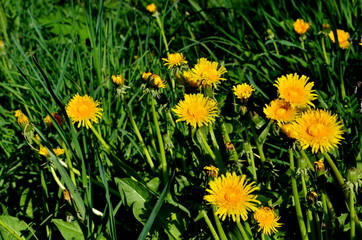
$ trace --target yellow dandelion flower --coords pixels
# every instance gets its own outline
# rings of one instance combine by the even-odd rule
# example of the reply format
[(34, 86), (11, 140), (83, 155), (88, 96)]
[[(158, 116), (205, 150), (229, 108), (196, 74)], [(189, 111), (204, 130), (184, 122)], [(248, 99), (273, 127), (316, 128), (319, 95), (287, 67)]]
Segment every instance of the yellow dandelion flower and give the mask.
[(278, 124), (284, 134), (288, 136), (287, 137), (294, 139), (295, 139), (297, 135), (296, 131), (295, 131), (292, 123), (287, 123), (285, 124), (280, 124), (280, 125)]
[(204, 168), (207, 172), (208, 175), (214, 178), (218, 177), (219, 169), (214, 166), (210, 165), (212, 166), (205, 166)]
[(146, 8), (149, 12), (153, 13), (157, 11), (157, 7), (154, 3), (152, 3), (148, 5), (147, 4)]
[(156, 74), (152, 74), (150, 78), (150, 82), (151, 86), (153, 86), (159, 88), (166, 88), (166, 83), (165, 85), (166, 81), (165, 80), (161, 80), (163, 79), (158, 75)]
[(297, 118), (293, 124), (294, 129), (297, 133), (296, 139), (299, 141), (303, 149), (310, 147), (312, 148), (312, 152), (315, 153), (319, 151), (322, 152), (328, 151), (337, 147), (337, 145), (343, 137), (341, 136), (343, 133), (341, 122), (337, 122), (337, 115), (332, 115), (327, 111), (319, 109), (317, 110), (310, 110), (305, 112), (298, 118)]
[[(351, 44), (350, 40), (349, 42), (350, 36), (350, 34), (349, 33), (339, 29), (337, 29), (337, 34), (339, 45), (340, 48), (344, 49), (348, 49)], [(328, 34), (332, 42), (335, 43), (335, 36), (333, 31), (330, 31), (329, 34)]]
[(180, 101), (176, 107), (171, 110), (180, 118), (175, 121), (177, 122), (182, 121), (186, 121), (187, 124), (189, 124), (195, 128), (198, 126), (199, 127), (213, 123), (218, 115), (217, 104), (214, 100), (206, 97), (205, 98), (203, 94), (200, 93), (196, 94), (186, 94), (185, 99)]
[(193, 74), (191, 70), (187, 70), (182, 73), (182, 76), (185, 82), (190, 86), (196, 88), (200, 87), (200, 86), (199, 82), (195, 81), (193, 77), (192, 78)]
[(296, 107), (301, 108), (308, 107), (309, 105), (313, 106), (315, 105), (311, 102), (317, 98), (317, 94), (313, 93), (316, 90), (312, 90), (313, 85), (314, 87), (314, 82), (307, 83), (309, 78), (303, 75), (299, 78), (300, 77), (296, 74), (288, 74), (285, 76), (279, 77), (274, 85), (278, 88), (279, 97), (290, 103), (292, 107)]
[(251, 97), (252, 93), (256, 90), (255, 89), (253, 86), (246, 83), (242, 83), (244, 84), (239, 84), (233, 87), (232, 89), (234, 93), (237, 97), (238, 98), (242, 100), (245, 100)]
[(302, 35), (306, 33), (310, 27), (311, 24), (307, 22), (306, 22), (302, 19), (297, 19), (293, 24), (294, 29), (297, 34)]
[(226, 68), (222, 65), (218, 70), (218, 63), (216, 62), (211, 62), (206, 59), (207, 58), (202, 58), (198, 60), (198, 62), (191, 71), (192, 71), (192, 77), (194, 81), (198, 82), (198, 84), (204, 87), (213, 85), (212, 86), (216, 87), (217, 84), (221, 81), (225, 80), (227, 79), (221, 77), (221, 75), (227, 72)]
[(168, 64), (168, 68), (171, 68), (176, 66), (180, 66), (187, 63), (186, 59), (183, 55), (182, 53), (171, 53), (173, 54), (168, 54), (167, 60), (166, 58), (162, 58), (166, 63), (163, 65), (167, 66)]
[(292, 121), (295, 119), (297, 113), (297, 109), (292, 107), (290, 103), (284, 100), (280, 99), (276, 99), (271, 102), (270, 105), (266, 105), (263, 110), (266, 115), (267, 118), (275, 120), (282, 123)]
[(282, 224), (277, 221), (281, 218), (276, 215), (276, 214), (273, 209), (272, 209), (268, 207), (261, 207), (254, 213), (254, 217), (256, 221), (257, 221), (259, 226), (259, 230), (258, 231), (262, 230), (263, 234), (272, 235), (270, 234), (275, 233), (279, 231), (275, 228), (279, 228)]
[(225, 220), (226, 216), (232, 217), (233, 221), (240, 221), (240, 218), (245, 221), (248, 217), (248, 211), (253, 211), (257, 210), (256, 204), (261, 204), (257, 199), (257, 195), (250, 194), (259, 188), (255, 184), (255, 182), (248, 183), (245, 179), (246, 179), (246, 175), (238, 176), (234, 173), (229, 173), (229, 171), (226, 175), (222, 175), (209, 183), (210, 189), (205, 190), (210, 194), (205, 196), (204, 195), (204, 199), (218, 208), (215, 214), (220, 216), (221, 220)]
[(144, 81), (148, 81), (150, 77), (152, 74), (151, 72), (146, 72), (142, 73), (142, 78)]
[(93, 98), (87, 95), (81, 96), (77, 93), (69, 102), (67, 106), (66, 107), (66, 111), (68, 115), (71, 119), (73, 123), (79, 122), (78, 123), (78, 128), (84, 125), (87, 129), (92, 126), (92, 122), (97, 123), (98, 123), (98, 118), (101, 118), (103, 109), (98, 107), (99, 103), (98, 101), (94, 101)]
[[(44, 156), (46, 157), (50, 157), (50, 154), (48, 150), (44, 146), (40, 146), (40, 148), (38, 152), (39, 154)], [(53, 151), (57, 157), (58, 156), (64, 154), (65, 150), (64, 149), (56, 148), (57, 149), (53, 149)]]
[(116, 85), (120, 85), (124, 84), (125, 80), (125, 78), (121, 75), (112, 75), (112, 82)]
[(23, 127), (25, 127), (28, 123), (29, 125), (29, 118), (20, 110), (16, 110), (14, 115), (16, 116), (14, 117), (17, 117), (18, 124), (22, 126)]
[(314, 162), (314, 167), (316, 171), (323, 171), (325, 170), (325, 166), (323, 160), (319, 160)]

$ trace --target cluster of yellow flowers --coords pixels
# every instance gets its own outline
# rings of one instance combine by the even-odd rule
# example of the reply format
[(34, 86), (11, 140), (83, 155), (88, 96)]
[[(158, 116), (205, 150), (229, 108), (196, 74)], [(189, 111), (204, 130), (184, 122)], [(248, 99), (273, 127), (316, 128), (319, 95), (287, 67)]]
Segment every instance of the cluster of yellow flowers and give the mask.
[(274, 211), (274, 210), (268, 207), (257, 207), (260, 203), (256, 195), (252, 193), (260, 189), (255, 184), (255, 182), (248, 183), (246, 179), (246, 175), (239, 176), (234, 173), (227, 172), (226, 175), (221, 175), (220, 177), (216, 177), (218, 169), (214, 167), (205, 167), (205, 169), (212, 172), (215, 179), (209, 183), (211, 189), (205, 189), (209, 194), (203, 197), (207, 202), (216, 206), (218, 208), (214, 215), (218, 215), (223, 220), (230, 216), (235, 222), (246, 221), (248, 218), (248, 212), (254, 212), (254, 218), (257, 222), (259, 226), (259, 231), (263, 230), (263, 233), (268, 235), (277, 232), (277, 228), (282, 225), (277, 221), (280, 219)]
[(288, 74), (277, 79), (276, 83), (274, 84), (278, 90), (279, 98), (264, 107), (264, 112), (267, 118), (277, 121), (283, 132), (288, 136), (298, 140), (303, 149), (311, 146), (313, 154), (318, 151), (323, 152), (328, 151), (336, 147), (339, 142), (343, 137), (342, 125), (337, 120), (337, 115), (332, 115), (327, 111), (319, 109), (310, 109), (311, 106), (314, 106), (311, 101), (315, 100), (317, 96), (312, 89), (314, 82), (308, 82), (309, 78), (303, 75), (300, 77), (296, 74)]
[[(338, 38), (339, 47), (343, 49), (348, 49), (352, 43), (350, 39), (350, 34), (340, 29), (336, 29), (337, 38)], [(294, 29), (297, 34), (302, 35), (306, 34), (311, 25), (310, 23), (306, 22), (302, 19), (297, 19), (294, 23), (293, 25)], [(330, 30), (330, 26), (328, 24), (324, 24), (323, 28), (329, 31), (328, 35), (332, 42), (335, 43), (336, 39), (335, 32)], [(362, 38), (361, 41), (360, 45), (362, 45)]]

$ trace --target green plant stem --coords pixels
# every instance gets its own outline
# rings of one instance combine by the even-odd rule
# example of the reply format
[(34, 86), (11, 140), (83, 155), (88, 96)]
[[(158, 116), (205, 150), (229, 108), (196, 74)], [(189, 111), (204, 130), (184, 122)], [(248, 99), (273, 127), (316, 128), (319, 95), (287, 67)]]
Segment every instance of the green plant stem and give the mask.
[(299, 151), (302, 156), (306, 161), (309, 167), (309, 168), (313, 170), (314, 168), (313, 162), (311, 162), (311, 161), (304, 150), (300, 149), (300, 151)]
[[(305, 49), (304, 40), (305, 39), (301, 39), (301, 45), (302, 49)], [(305, 58), (305, 59), (308, 63), (308, 58), (305, 52), (303, 52), (303, 54)]]
[(251, 167), (251, 171), (253, 176), (253, 180), (257, 182), (257, 176), (255, 164), (254, 155), (250, 142), (250, 139), (247, 132), (247, 140), (243, 145), (244, 150), (246, 153), (247, 158), (249, 163)]
[(65, 187), (61, 182), (55, 172), (54, 168), (52, 167), (50, 167), (51, 172), (53, 176), (53, 177), (57, 184), (60, 188), (62, 190), (66, 189)]
[(212, 235), (215, 240), (219, 240), (220, 239), (218, 235), (209, 218), (205, 210), (201, 210), (201, 213), (204, 219), (210, 230)]
[[(310, 235), (312, 240), (314, 240), (316, 239), (315, 234), (316, 234), (314, 226), (313, 217), (312, 211), (308, 208), (307, 209), (307, 231)], [(300, 177), (301, 177), (302, 188), (303, 194), (305, 201), (307, 201), (306, 197), (307, 195), (307, 190), (305, 178), (303, 172)]]
[(226, 169), (223, 163), (220, 158), (216, 157), (216, 156), (213, 151), (209, 145), (205, 136), (203, 132), (199, 129), (197, 132), (198, 136), (199, 136), (202, 143), (202, 144), (212, 159), (214, 160), (217, 167), (218, 168), (219, 168), (221, 173), (225, 173), (226, 171)]
[(324, 36), (323, 38), (322, 36), (321, 42), (323, 53), (325, 60), (326, 64), (329, 65), (330, 65), (330, 60), (326, 51), (325, 44)]
[(279, 51), (277, 45), (275, 41), (273, 41), (273, 44), (277, 55), (279, 55)]
[(215, 136), (214, 129), (213, 130), (214, 125), (213, 124), (209, 124), (209, 131), (213, 146), (216, 158), (217, 158), (217, 162), (223, 163), (222, 162), (222, 157), (221, 155), (219, 146)]
[(245, 230), (249, 238), (253, 239), (252, 234), (252, 233), (249, 222), (247, 221), (243, 221)]
[(250, 239), (246, 233), (243, 227), (239, 221), (236, 222), (239, 230), (244, 240)]
[(158, 118), (158, 114), (155, 108), (156, 100), (153, 98), (151, 98), (151, 106), (153, 122), (155, 127), (157, 137), (158, 141), (159, 148), (161, 159), (162, 170), (164, 179), (164, 183), (167, 184), (168, 180), (168, 170), (166, 157), (163, 139), (159, 125)]
[[(261, 143), (259, 137), (256, 133), (256, 132), (253, 120), (252, 119), (251, 112), (249, 115), (249, 120), (250, 126), (257, 148), (262, 165), (264, 165), (264, 164), (266, 160), (263, 149), (263, 143)], [(271, 124), (271, 122), (268, 123)]]
[[(222, 123), (221, 126), (221, 128), (223, 136), (225, 143), (226, 143), (230, 142), (231, 144), (231, 140), (228, 133), (226, 129), (225, 123)], [(238, 161), (238, 154), (235, 148), (235, 147), (231, 150), (230, 151), (231, 155), (232, 155), (231, 159), (235, 160), (233, 161)]]
[(292, 172), (291, 179), (293, 195), (295, 203), (295, 208), (299, 226), (301, 234), (301, 239), (306, 240), (310, 239), (308, 237), (305, 224), (303, 217), (303, 215), (300, 203), (298, 190), (297, 188), (297, 184), (295, 176), (295, 169), (294, 162), (293, 151), (292, 149), (288, 149), (290, 162), (290, 168)]
[[(61, 143), (62, 148), (66, 151), (65, 152), (67, 162), (67, 166), (69, 169), (69, 173), (72, 181), (75, 187), (77, 186), (75, 176), (75, 171), (73, 167), (71, 159), (67, 148), (66, 145), (63, 140), (60, 139), (62, 138), (59, 138)], [(77, 171), (79, 172), (78, 169)]]
[(356, 224), (354, 220), (356, 215), (354, 204), (354, 196), (353, 189), (350, 189), (349, 195), (349, 200), (350, 218), (350, 240), (355, 240), (356, 238), (356, 232), (355, 234), (356, 228)]
[(215, 214), (216, 212), (216, 208), (213, 204), (212, 206), (212, 209), (214, 218), (217, 228), (219, 235), (221, 240), (227, 240), (227, 238), (220, 221), (219, 217)]
[(128, 104), (125, 103), (124, 105), (129, 118), (130, 122), (137, 137), (141, 145), (142, 150), (145, 155), (147, 161), (152, 171), (154, 172), (155, 170), (154, 164), (149, 152), (141, 134), (137, 125), (135, 121), (134, 120), (132, 112), (129, 108)]

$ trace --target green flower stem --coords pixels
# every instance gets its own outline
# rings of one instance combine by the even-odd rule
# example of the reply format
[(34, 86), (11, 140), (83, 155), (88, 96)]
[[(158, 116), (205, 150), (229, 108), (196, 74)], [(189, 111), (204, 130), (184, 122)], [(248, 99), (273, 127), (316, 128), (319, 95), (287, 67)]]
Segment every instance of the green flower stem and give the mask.
[(216, 156), (213, 151), (209, 145), (205, 136), (203, 132), (199, 129), (197, 132), (197, 133), (200, 138), (201, 142), (203, 146), (209, 154), (212, 159), (214, 160), (217, 167), (218, 168), (219, 168), (221, 173), (225, 173), (226, 171), (226, 169), (223, 163), (220, 158), (216, 157)]
[(244, 227), (249, 238), (253, 239), (252, 234), (252, 233), (249, 222), (247, 221), (242, 222), (244, 223)]
[[(304, 36), (300, 38), (301, 42), (301, 45), (302, 49), (305, 49), (304, 40), (303, 38)], [(303, 54), (305, 58), (305, 59), (308, 63), (308, 58), (305, 52), (303, 52)]]
[(151, 108), (153, 120), (155, 128), (159, 146), (159, 148), (161, 159), (162, 170), (164, 179), (164, 183), (167, 184), (168, 180), (168, 171), (166, 157), (163, 139), (159, 125), (158, 118), (158, 114), (155, 108), (156, 100), (153, 98), (151, 98)]
[[(64, 142), (65, 141), (62, 141), (60, 137), (59, 137), (61, 144), (63, 150), (64, 148), (67, 162), (67, 166), (69, 169), (69, 173), (72, 181), (75, 187), (77, 186), (76, 184), (75, 173), (70, 156), (67, 148)], [(79, 172), (78, 169), (77, 171)]]
[(356, 232), (355, 234), (356, 228), (356, 224), (354, 220), (356, 216), (356, 214), (354, 204), (354, 194), (353, 189), (350, 189), (349, 196), (349, 200), (350, 218), (350, 240), (355, 240), (356, 238)]
[(111, 148), (105, 141), (102, 137), (94, 127), (93, 125), (90, 125), (90, 128), (100, 142), (104, 148), (105, 148), (106, 152), (111, 152)]
[[(222, 123), (221, 126), (221, 128), (223, 136), (225, 143), (230, 142), (231, 142), (231, 140), (228, 133), (226, 129), (225, 123)], [(238, 159), (238, 154), (235, 148), (231, 150), (230, 151), (231, 155), (232, 155), (231, 159), (233, 159), (235, 161), (239, 160)]]
[(306, 161), (310, 169), (314, 169), (314, 167), (313, 163), (309, 158), (305, 152), (304, 150), (300, 149), (300, 151), (299, 151), (302, 156)]
[[(262, 164), (263, 166), (266, 160), (263, 149), (263, 144), (261, 143), (259, 138), (256, 132), (253, 120), (252, 119), (251, 112), (249, 115), (249, 121), (251, 130), (256, 144), (259, 155)], [(268, 128), (272, 122), (270, 121), (268, 124)]]
[(250, 142), (250, 140), (248, 134), (247, 135), (247, 140), (243, 145), (244, 150), (248, 159), (248, 161), (251, 166), (251, 171), (253, 176), (253, 180), (257, 182), (257, 176), (255, 164), (254, 155)]
[(134, 120), (132, 112), (129, 108), (128, 104), (125, 103), (124, 105), (130, 121), (134, 131), (141, 145), (142, 150), (150, 167), (152, 171), (155, 171), (154, 163), (153, 162), (149, 152), (141, 134), (137, 125)]
[(216, 155), (217, 161), (222, 163), (222, 157), (221, 155), (219, 146), (217, 141), (215, 135), (213, 128), (213, 124), (209, 124), (209, 131), (213, 146), (214, 150)]
[(326, 51), (325, 44), (324, 36), (323, 38), (322, 36), (321, 42), (323, 53), (325, 60), (326, 64), (329, 65), (330, 65), (330, 60)]
[(53, 177), (57, 184), (61, 189), (62, 190), (66, 189), (65, 187), (61, 182), (55, 172), (54, 168), (52, 167), (50, 167), (51, 172), (53, 176)]
[(205, 210), (201, 210), (201, 213), (203, 217), (211, 232), (214, 239), (216, 240), (220, 240), (219, 236), (218, 235), (209, 218)]
[(273, 44), (277, 55), (279, 55), (279, 53), (277, 45), (275, 41), (273, 41)]
[(243, 227), (239, 221), (236, 222), (239, 230), (244, 240), (250, 239), (246, 233), (246, 232)]
[[(307, 230), (311, 235), (311, 239), (314, 240), (316, 239), (315, 234), (316, 234), (314, 226), (313, 216), (312, 212), (308, 207), (307, 209)], [(306, 197), (307, 195), (307, 190), (305, 178), (303, 172), (301, 175), (301, 179), (303, 195), (305, 197), (305, 201), (307, 201)]]
[(324, 238), (327, 239), (328, 239), (328, 231), (330, 228), (330, 221), (331, 223), (330, 218), (328, 212), (327, 198), (326, 195), (325, 191), (323, 190), (321, 197), (323, 209), (323, 211), (325, 219), (326, 227), (327, 231), (323, 232), (325, 233)]
[(216, 208), (213, 204), (212, 206), (212, 209), (214, 218), (217, 228), (219, 235), (221, 240), (227, 240), (227, 238), (220, 221), (219, 217), (215, 214), (216, 212)]
[(309, 239), (308, 236), (306, 229), (305, 222), (304, 223), (303, 215), (300, 203), (298, 190), (297, 188), (297, 184), (295, 176), (295, 169), (294, 162), (293, 151), (292, 149), (288, 149), (290, 162), (290, 168), (292, 172), (291, 179), (293, 195), (295, 203), (295, 205), (296, 213), (300, 230), (301, 234), (301, 238), (304, 240), (308, 240)]

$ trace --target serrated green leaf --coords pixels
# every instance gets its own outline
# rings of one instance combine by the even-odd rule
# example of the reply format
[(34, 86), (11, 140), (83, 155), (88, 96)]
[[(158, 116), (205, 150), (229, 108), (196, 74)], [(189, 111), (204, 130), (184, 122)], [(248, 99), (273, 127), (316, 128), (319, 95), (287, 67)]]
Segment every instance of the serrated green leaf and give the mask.
[(53, 219), (52, 222), (56, 225), (58, 229), (61, 233), (65, 240), (81, 240), (85, 239), (82, 231), (80, 227), (78, 222), (76, 221), (71, 222), (67, 222), (61, 219)]

